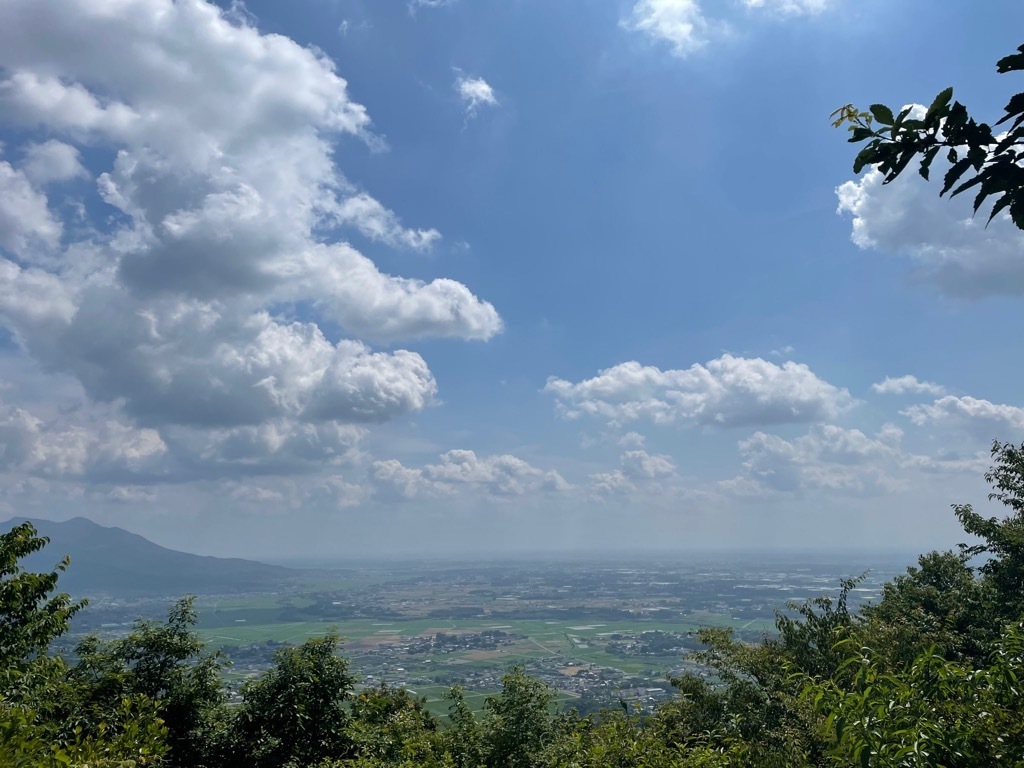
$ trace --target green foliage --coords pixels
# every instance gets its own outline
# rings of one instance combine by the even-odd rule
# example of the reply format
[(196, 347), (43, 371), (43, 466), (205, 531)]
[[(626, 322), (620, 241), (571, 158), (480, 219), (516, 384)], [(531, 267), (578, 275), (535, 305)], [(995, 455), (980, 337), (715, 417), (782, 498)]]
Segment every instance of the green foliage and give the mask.
[[(1016, 226), (1024, 230), (1024, 139), (1024, 92), (1015, 94), (1004, 107), (1004, 114), (994, 125), (1010, 124), (1002, 136), (993, 127), (970, 116), (965, 106), (953, 98), (953, 88), (947, 88), (938, 94), (922, 117), (916, 117), (909, 106), (894, 116), (892, 109), (880, 104), (872, 105), (867, 113), (848, 103), (831, 114), (834, 127), (848, 125), (851, 143), (868, 142), (855, 158), (854, 171), (859, 174), (865, 167), (876, 166), (884, 175), (884, 183), (893, 182), (915, 159), (919, 159), (919, 174), (927, 180), (933, 160), (944, 150), (950, 166), (945, 175), (940, 195), (950, 192), (954, 196), (971, 189), (976, 191), (973, 207), (976, 213), (990, 197), (993, 202), (988, 221), (1006, 209)], [(998, 73), (1024, 71), (1024, 44), (1015, 53), (997, 62)]]
[(933, 552), (919, 557), (918, 565), (883, 586), (880, 601), (861, 610), (867, 622), (865, 633), (879, 653), (883, 653), (892, 667), (908, 665), (927, 648), (932, 648), (946, 660), (982, 662), (997, 636), (999, 624), (993, 614), (992, 591), (988, 583), (977, 578), (965, 555), (952, 552)]
[(63, 659), (46, 656), (51, 641), (67, 631), (71, 618), (84, 606), (84, 602), (74, 602), (65, 594), (54, 595), (59, 575), (68, 566), (68, 557), (59, 562), (54, 572), (45, 574), (27, 573), (19, 561), (43, 548), (48, 540), (37, 536), (33, 525), (25, 523), (0, 536), (0, 728), (0, 765), (17, 768), (82, 765), (119, 767), (157, 765), (166, 752), (166, 731), (153, 700), (142, 694), (117, 696), (100, 710), (82, 706), (85, 691)]
[(850, 656), (844, 665), (852, 671), (852, 685), (839, 685), (833, 680), (810, 682), (804, 692), (824, 719), (823, 728), (834, 742), (830, 755), (835, 765), (886, 768), (938, 768), (945, 766), (1021, 765), (1024, 760), (1024, 720), (1021, 716), (1019, 680), (1024, 670), (1024, 624), (1010, 627), (994, 647), (989, 667), (977, 669), (945, 660), (932, 649), (926, 650), (909, 665), (889, 674), (875, 652), (846, 639), (839, 646)]
[(203, 764), (211, 740), (221, 718), (225, 698), (220, 673), (224, 663), (219, 655), (206, 652), (204, 643), (193, 630), (197, 618), (192, 598), (186, 597), (175, 603), (169, 611), (166, 622), (138, 621), (126, 637), (108, 642), (92, 637), (83, 640), (75, 650), (80, 660), (71, 671), (81, 695), (75, 705), (78, 710), (106, 711), (127, 697), (142, 696), (157, 703), (160, 714), (169, 732), (170, 764), (189, 768)]
[(350, 712), (347, 704), (352, 695), (354, 681), (348, 670), (348, 662), (337, 656), (339, 637), (331, 633), (324, 637), (312, 639), (298, 647), (279, 650), (275, 655), (276, 666), (245, 686), (241, 706), (231, 725), (230, 742), (224, 764), (248, 768), (278, 768), (313, 765), (325, 760), (351, 757), (354, 751), (354, 742), (348, 731)]
[(27, 522), (0, 536), (0, 672), (9, 673), (20, 668), (45, 652), (52, 640), (65, 633), (73, 616), (85, 605), (85, 601), (75, 602), (66, 594), (53, 595), (59, 576), (71, 562), (67, 556), (61, 559), (51, 573), (27, 573), (19, 563), (23, 558), (40, 550), (48, 543), (48, 539), (38, 536), (35, 528)]
[(40, 718), (34, 711), (0, 702), (0, 764), (6, 768), (67, 768), (71, 766), (88, 766), (92, 768), (138, 768), (161, 765), (166, 750), (164, 729), (152, 702), (140, 697), (123, 700), (109, 721), (98, 722), (95, 735), (86, 733), (79, 727), (63, 738), (56, 733), (53, 722)]
[(687, 768), (730, 768), (749, 764), (741, 746), (736, 743), (725, 749), (707, 746), (683, 745), (675, 742), (656, 726), (624, 711), (606, 711), (595, 717), (581, 718), (571, 715), (560, 717), (555, 724), (555, 735), (549, 747), (535, 765), (553, 768)]
[(352, 701), (350, 722), (348, 730), (352, 743), (352, 752), (360, 757), (354, 764), (361, 767), (380, 766), (426, 766), (437, 765), (439, 721), (425, 708), (425, 700), (414, 696), (404, 689), (383, 686), (365, 689)]
[(548, 744), (553, 733), (551, 711), (554, 692), (541, 682), (526, 675), (523, 669), (517, 666), (504, 676), (501, 693), (485, 701), (482, 740), (484, 763), (489, 768), (530, 768)]
[(1024, 443), (1019, 447), (1012, 444), (995, 441), (991, 452), (995, 463), (985, 476), (994, 489), (988, 498), (998, 501), (1012, 511), (1006, 518), (985, 517), (975, 512), (970, 505), (955, 505), (954, 509), (966, 533), (979, 538), (981, 543), (960, 546), (966, 556), (984, 555), (987, 559), (978, 567), (993, 590), (998, 615), (1005, 620), (1013, 620), (1024, 614)]
[(448, 712), (448, 724), (443, 733), (441, 742), (446, 756), (455, 768), (478, 768), (484, 764), (484, 753), (482, 730), (478, 721), (465, 699), (463, 689), (458, 686), (453, 686), (444, 697), (450, 702)]

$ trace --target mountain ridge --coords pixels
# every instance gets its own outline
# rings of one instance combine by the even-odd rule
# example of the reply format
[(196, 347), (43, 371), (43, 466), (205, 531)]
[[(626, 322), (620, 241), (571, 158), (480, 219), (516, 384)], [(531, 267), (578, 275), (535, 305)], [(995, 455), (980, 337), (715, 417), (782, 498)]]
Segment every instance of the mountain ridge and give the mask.
[(239, 558), (224, 558), (193, 554), (163, 547), (138, 534), (116, 526), (104, 526), (81, 516), (62, 521), (56, 521), (18, 516), (2, 523), (4, 531), (25, 522), (32, 524), (40, 535), (51, 539), (47, 546), (25, 559), (24, 564), (29, 571), (49, 571), (67, 554), (72, 563), (61, 576), (60, 589), (76, 596), (176, 596), (187, 593), (214, 594), (264, 591), (294, 580), (304, 574), (301, 570)]

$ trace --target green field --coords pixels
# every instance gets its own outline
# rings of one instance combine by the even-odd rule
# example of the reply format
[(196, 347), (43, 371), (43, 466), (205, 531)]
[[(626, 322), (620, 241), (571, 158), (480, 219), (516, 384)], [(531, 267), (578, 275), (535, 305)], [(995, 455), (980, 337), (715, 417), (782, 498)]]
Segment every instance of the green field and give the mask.
[[(381, 618), (340, 618), (336, 615), (349, 608), (344, 592), (292, 593), (211, 599), (198, 605), (198, 631), (211, 648), (242, 647), (229, 653), (236, 665), (227, 675), (235, 687), (270, 664), (272, 648), (251, 649), (271, 641), (294, 645), (334, 630), (343, 639), (343, 650), (359, 683), (401, 685), (425, 699), (431, 712), (446, 716), (449, 704), (443, 698), (451, 683), (463, 685), (468, 704), (475, 710), (497, 692), (502, 674), (512, 665), (521, 664), (555, 688), (558, 706), (579, 696), (583, 688), (570, 682), (573, 667), (587, 668), (602, 681), (625, 685), (631, 679), (654, 681), (689, 665), (683, 653), (664, 655), (621, 655), (609, 652), (608, 643), (633, 638), (646, 631), (657, 630), (685, 635), (707, 626), (736, 626), (747, 638), (773, 628), (773, 617), (745, 618), (741, 623), (726, 615), (698, 611), (681, 619), (675, 611), (664, 615), (654, 612), (625, 620), (563, 617), (515, 619), (508, 602), (495, 605), (494, 589), (482, 596), (466, 586), (444, 592), (431, 583), (402, 581), (374, 594), (370, 605), (408, 606), (408, 614)], [(471, 648), (451, 641), (440, 646), (413, 642), (442, 633), (476, 635), (487, 630), (501, 630), (509, 635), (495, 645), (473, 640)], [(450, 619), (422, 617), (428, 611), (465, 611), (467, 606), (479, 607), (480, 613), (498, 612), (497, 616)], [(544, 608), (524, 605), (524, 611)], [(339, 594), (345, 605), (332, 599)], [(338, 607), (331, 619), (331, 605)]]
[[(301, 642), (306, 638), (323, 634), (333, 628), (344, 638), (350, 641), (375, 640), (391, 636), (408, 637), (455, 630), (478, 631), (498, 627), (509, 633), (525, 635), (537, 649), (537, 656), (569, 653), (582, 659), (593, 654), (592, 648), (583, 648), (569, 640), (570, 636), (600, 642), (600, 635), (610, 633), (629, 633), (656, 630), (686, 633), (707, 626), (727, 626), (734, 623), (726, 617), (707, 617), (689, 622), (644, 620), (599, 622), (592, 624), (558, 621), (502, 619), (498, 622), (475, 619), (459, 619), (453, 620), (423, 619), (376, 621), (368, 618), (339, 621), (273, 622), (278, 609), (238, 608), (201, 614), (199, 625), (201, 633), (214, 648), (229, 644), (243, 645), (268, 641)], [(747, 621), (748, 629), (760, 631), (771, 626), (770, 620)]]

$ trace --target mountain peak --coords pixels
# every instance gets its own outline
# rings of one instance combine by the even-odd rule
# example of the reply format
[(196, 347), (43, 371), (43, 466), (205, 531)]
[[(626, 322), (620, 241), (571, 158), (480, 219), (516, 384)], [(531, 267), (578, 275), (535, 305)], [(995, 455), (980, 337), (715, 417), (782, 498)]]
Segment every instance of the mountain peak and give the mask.
[(179, 596), (186, 593), (215, 594), (267, 590), (291, 580), (300, 573), (295, 570), (244, 559), (201, 556), (162, 547), (139, 535), (118, 527), (107, 527), (81, 516), (62, 521), (15, 517), (5, 523), (5, 530), (26, 521), (31, 523), (41, 535), (50, 538), (50, 544), (26, 559), (25, 567), (30, 570), (49, 570), (65, 555), (71, 556), (71, 564), (60, 580), (60, 589), (79, 596)]

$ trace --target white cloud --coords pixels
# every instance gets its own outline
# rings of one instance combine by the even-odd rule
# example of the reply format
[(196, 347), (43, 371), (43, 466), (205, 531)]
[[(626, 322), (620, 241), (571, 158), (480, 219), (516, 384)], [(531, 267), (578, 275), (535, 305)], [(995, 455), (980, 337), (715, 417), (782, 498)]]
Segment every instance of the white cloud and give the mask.
[(363, 343), (347, 340), (331, 343), (314, 323), (281, 323), (263, 312), (246, 318), (235, 317), (217, 304), (194, 301), (153, 301), (142, 307), (130, 302), (124, 307), (122, 294), (99, 289), (79, 306), (73, 322), (62, 323), (63, 317), (36, 319), (27, 314), (33, 310), (11, 300), (22, 283), (7, 281), (0, 271), (0, 315), (20, 329), (29, 326), (23, 337), (27, 348), (45, 364), (73, 372), (93, 399), (102, 402), (120, 401), (128, 414), (151, 425), (231, 426), (250, 425), (284, 417), (317, 421), (378, 422), (428, 406), (436, 392), (436, 384), (422, 356), (402, 349), (392, 353), (372, 352)]
[(657, 454), (652, 455), (643, 450), (631, 450), (622, 454), (620, 461), (624, 473), (629, 477), (636, 479), (651, 479), (669, 477), (675, 474), (676, 467), (670, 456)]
[(879, 394), (903, 395), (908, 394), (925, 394), (938, 396), (944, 394), (944, 388), (937, 384), (925, 381), (919, 381), (914, 375), (906, 375), (899, 377), (888, 377), (881, 382), (872, 385), (872, 390)]
[(644, 33), (653, 38), (670, 44), (675, 55), (685, 57), (705, 46), (708, 42), (709, 23), (704, 16), (698, 0), (640, 0), (633, 6), (630, 17), (621, 21), (623, 28)]
[(784, 16), (810, 15), (817, 14), (827, 9), (832, 0), (743, 0), (743, 4), (748, 8), (761, 9)]
[(111, 419), (102, 419), (94, 421), (75, 421), (68, 419), (48, 423), (21, 408), (0, 405), (0, 471), (35, 474), (50, 477), (78, 477), (88, 475), (95, 477), (144, 473), (158, 470), (168, 450), (157, 431), (150, 429), (136, 429)]
[(0, 161), (0, 253), (5, 250), (20, 258), (30, 260), (33, 251), (42, 251), (48, 254), (58, 245), (62, 232), (62, 227), (49, 210), (46, 195), (34, 188), (26, 175), (6, 162)]
[(657, 494), (666, 490), (663, 482), (677, 477), (675, 464), (670, 456), (659, 454), (653, 455), (642, 449), (624, 451), (619, 458), (619, 467), (609, 472), (598, 472), (590, 475), (590, 490), (594, 498), (603, 500), (609, 497), (640, 493)]
[(1024, 408), (1005, 404), (996, 404), (987, 400), (967, 397), (946, 396), (936, 400), (931, 404), (917, 404), (901, 412), (919, 427), (928, 424), (955, 427), (984, 439), (1015, 439), (1024, 428)]
[(917, 276), (932, 283), (947, 295), (971, 298), (993, 295), (1019, 295), (1024, 292), (1024, 261), (1019, 257), (1024, 250), (1024, 234), (1013, 225), (1007, 214), (1001, 214), (986, 226), (987, 215), (983, 210), (976, 218), (971, 213), (971, 194), (950, 198), (939, 198), (937, 183), (944, 171), (938, 160), (932, 170), (933, 183), (924, 182), (911, 168), (890, 184), (883, 186), (881, 173), (873, 169), (837, 188), (838, 212), (852, 216), (852, 240), (860, 249), (872, 249), (907, 258), (915, 267)]
[(596, 377), (576, 383), (551, 377), (544, 389), (556, 397), (560, 411), (567, 417), (594, 416), (616, 424), (641, 420), (661, 424), (690, 424), (725, 427), (772, 424), (816, 422), (832, 418), (853, 406), (855, 402), (847, 390), (836, 387), (816, 376), (806, 365), (790, 362), (779, 365), (757, 358), (749, 359), (725, 355), (704, 365), (696, 364), (685, 370), (663, 370), (633, 362), (623, 363), (602, 371)]
[[(44, 369), (74, 375), (91, 399), (173, 439), (176, 461), (206, 457), (214, 467), (264, 471), (318, 460), (330, 466), (350, 454), (351, 425), (381, 422), (430, 405), (438, 389), (425, 360), (408, 350), (375, 351), (368, 343), (390, 344), (426, 337), (488, 339), (503, 328), (497, 310), (454, 279), (417, 280), (388, 275), (348, 243), (325, 241), (323, 233), (349, 226), (372, 240), (413, 249), (428, 249), (441, 235), (433, 228), (411, 229), (377, 199), (355, 190), (335, 164), (335, 143), (347, 136), (377, 148), (365, 108), (350, 98), (346, 82), (323, 53), (279, 35), (262, 35), (246, 16), (202, 0), (53, 0), (43, 12), (34, 0), (13, 0), (0, 5), (0, 119), (29, 137), (10, 154), (25, 158), (19, 169), (0, 161), (0, 248), (18, 260), (0, 258), (0, 323)], [(65, 228), (38, 186), (83, 175), (82, 156), (115, 158), (99, 175), (88, 219)]]
[(289, 473), (332, 465), (354, 464), (364, 457), (358, 446), (367, 433), (364, 428), (336, 422), (304, 423), (284, 419), (259, 425), (207, 431), (171, 431), (176, 447), (184, 444), (188, 455), (195, 455), (203, 465), (215, 465), (215, 471), (223, 472), (222, 465), (227, 464), (250, 470), (271, 471), (275, 473)]
[(636, 485), (622, 470), (617, 469), (606, 473), (595, 473), (590, 476), (591, 488), (597, 497), (631, 494), (637, 490)]
[(895, 488), (899, 482), (890, 474), (901, 454), (898, 431), (887, 430), (872, 438), (857, 429), (846, 429), (833, 425), (818, 425), (807, 434), (792, 441), (759, 431), (739, 444), (745, 474), (736, 480), (726, 482), (725, 487), (746, 488), (749, 481), (767, 490), (789, 492), (812, 489), (857, 493), (886, 491)]
[(392, 245), (421, 250), (429, 249), (442, 235), (435, 229), (407, 229), (402, 226), (396, 214), (386, 208), (378, 201), (364, 193), (346, 198), (339, 202), (333, 214), (338, 224), (355, 226), (365, 237)]
[(474, 117), (481, 106), (498, 106), (498, 101), (491, 86), (483, 78), (459, 75), (455, 82), (455, 88), (466, 109), (467, 116)]
[[(684, 58), (704, 48), (713, 41), (725, 39), (730, 35), (730, 22), (720, 18), (711, 19), (706, 16), (700, 0), (638, 0), (632, 8), (629, 16), (621, 20), (620, 25), (627, 30), (643, 33), (657, 42), (667, 43), (676, 57)], [(741, 0), (746, 8), (769, 13), (778, 17), (793, 17), (820, 13), (830, 5), (830, 0)]]
[(424, 480), (422, 470), (404, 467), (396, 458), (373, 462), (370, 472), (370, 477), (375, 487), (375, 492), (385, 498), (395, 498), (403, 500), (411, 500), (423, 493), (430, 493), (429, 484)]
[(368, 20), (364, 19), (357, 22), (349, 19), (343, 19), (338, 26), (338, 32), (343, 36), (348, 36), (350, 32), (365, 32), (373, 28)]
[(617, 440), (618, 444), (624, 447), (633, 448), (642, 448), (646, 441), (645, 436), (635, 431), (630, 431), (620, 436)]
[(82, 177), (87, 178), (89, 174), (81, 163), (78, 148), (66, 143), (52, 139), (41, 143), (29, 143), (24, 150), (24, 158), (20, 168), (34, 184), (39, 185)]
[(422, 496), (453, 495), (462, 489), (476, 489), (494, 498), (506, 498), (541, 492), (564, 492), (573, 488), (557, 471), (540, 469), (515, 456), (505, 454), (479, 457), (472, 450), (450, 450), (442, 455), (439, 463), (426, 465), (421, 468), (408, 468), (395, 459), (373, 462), (370, 475), (380, 494), (386, 498), (412, 499)]

